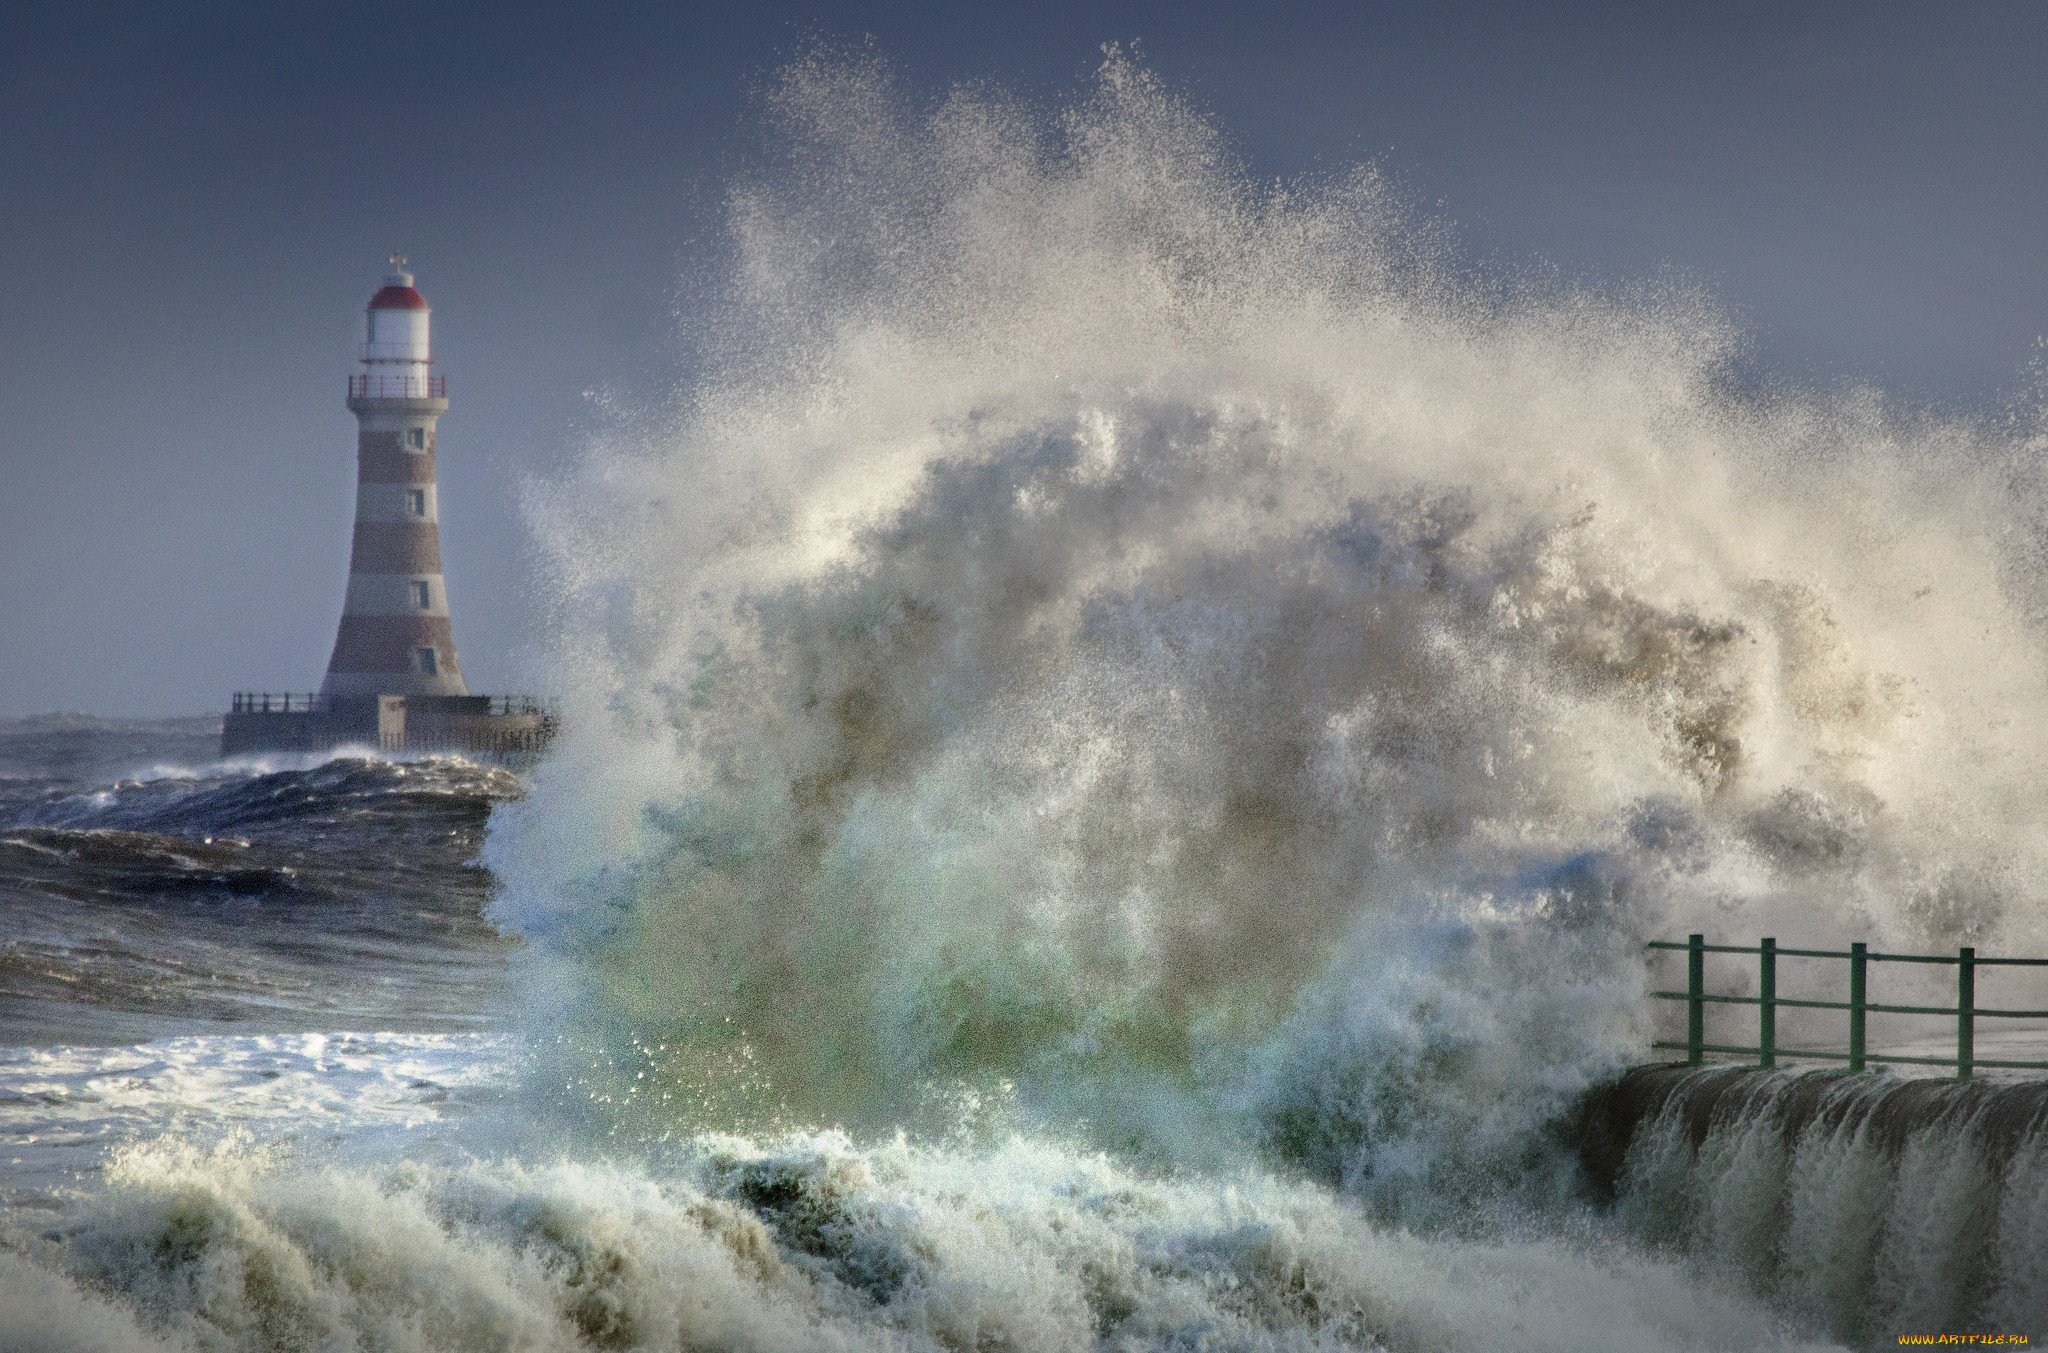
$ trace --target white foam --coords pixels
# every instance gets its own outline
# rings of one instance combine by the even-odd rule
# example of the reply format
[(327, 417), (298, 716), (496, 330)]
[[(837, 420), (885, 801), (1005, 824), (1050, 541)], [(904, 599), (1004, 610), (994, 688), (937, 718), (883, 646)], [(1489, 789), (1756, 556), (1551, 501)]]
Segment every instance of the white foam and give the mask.
[(181, 1353), (194, 1347), (182, 1338), (164, 1338), (145, 1330), (133, 1313), (103, 1295), (88, 1294), (60, 1273), (38, 1266), (17, 1255), (0, 1250), (0, 1353)]
[(400, 1133), (438, 1123), (448, 1113), (474, 1107), (507, 1083), (515, 1044), (504, 1035), (390, 1033), (384, 1032), (181, 1037), (127, 1047), (0, 1048), (0, 1164), (11, 1191), (49, 1190), (96, 1172), (109, 1154), (137, 1141), (171, 1136), (204, 1142), (236, 1129), (269, 1138), (309, 1132), (363, 1133), (374, 1128)]
[[(990, 1152), (921, 1151), (899, 1143), (863, 1151), (830, 1133), (759, 1144), (724, 1137), (691, 1141), (664, 1166), (505, 1163), (308, 1170), (247, 1146), (135, 1148), (121, 1157), (104, 1198), (63, 1221), (36, 1256), (120, 1293), (149, 1326), (218, 1350), (305, 1346), (447, 1351), (585, 1347), (798, 1350), (1080, 1349), (1405, 1350), (1740, 1350), (1811, 1348), (1743, 1298), (1703, 1287), (1674, 1265), (1548, 1241), (1501, 1244), (1431, 1242), (1379, 1230), (1327, 1191), (1254, 1173), (1157, 1181), (1121, 1171), (1099, 1156), (1015, 1140)], [(0, 1267), (0, 1295), (49, 1278)]]

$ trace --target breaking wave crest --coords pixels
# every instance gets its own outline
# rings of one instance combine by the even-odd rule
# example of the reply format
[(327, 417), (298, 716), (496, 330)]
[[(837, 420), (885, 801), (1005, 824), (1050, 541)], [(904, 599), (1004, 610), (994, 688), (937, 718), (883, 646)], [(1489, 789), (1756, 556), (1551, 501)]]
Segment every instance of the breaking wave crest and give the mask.
[(159, 766), (154, 773), (91, 786), (48, 781), (22, 781), (0, 794), (0, 829), (146, 832), (191, 837), (242, 832), (313, 831), (369, 823), (402, 828), (425, 817), (449, 821), (518, 792), (518, 781), (510, 771), (451, 758), (429, 758), (405, 763), (372, 755), (278, 757), (289, 764), (273, 765), (257, 758), (191, 768)]

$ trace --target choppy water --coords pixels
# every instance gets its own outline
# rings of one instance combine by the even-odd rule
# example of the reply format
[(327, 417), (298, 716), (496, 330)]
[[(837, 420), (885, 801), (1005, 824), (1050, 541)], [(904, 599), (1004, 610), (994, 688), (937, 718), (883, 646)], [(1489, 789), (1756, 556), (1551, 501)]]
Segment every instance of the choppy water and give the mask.
[[(1601, 295), (1475, 272), (1370, 171), (1275, 188), (1239, 174), (1218, 132), (1121, 57), (1067, 107), (1034, 110), (982, 89), (916, 107), (866, 58), (796, 63), (764, 91), (764, 149), (737, 183), (702, 381), (588, 448), (579, 471), (532, 493), (566, 732), (527, 784), (455, 762), (219, 766), (133, 747), (176, 729), (90, 728), (6, 771), (7, 1026), (20, 1046), (0, 1067), (14, 1166), (0, 1270), (0, 1339), (22, 1347), (1181, 1349), (1747, 1348), (1888, 1342), (1928, 1321), (2046, 1336), (2039, 1124), (2022, 1122), (1987, 1155), (1967, 1114), (1859, 1139), (1849, 1108), (1794, 1118), (1774, 1090), (1713, 1131), (1658, 1117), (1602, 1178), (1574, 1133), (1586, 1095), (1644, 1056), (1660, 1026), (1643, 941), (1702, 929), (1727, 940), (2047, 954), (2041, 414), (1945, 422), (1852, 394), (1757, 393), (1741, 375), (1739, 334), (1683, 287)], [(1970, 1207), (2011, 1231), (1996, 1276), (1970, 1275)], [(1787, 970), (1781, 996), (1839, 996), (1840, 974)], [(1944, 994), (1918, 972), (1884, 978), (1901, 1004)], [(1988, 1002), (2048, 1006), (2014, 973)], [(1839, 1035), (1786, 1012), (1786, 1042)], [(1978, 1163), (1918, 1189), (1943, 1153)], [(1880, 1050), (1927, 1032), (1878, 1022)], [(1859, 1196), (1900, 1200), (1837, 1226)]]
[(0, 898), (10, 924), (0, 946), (0, 1040), (18, 1044), (59, 1040), (110, 1041), (140, 1032), (339, 1027), (366, 1020), (405, 1030), (474, 1028), (487, 1019), (510, 945), (482, 916), (488, 878), (474, 863), (491, 806), (517, 789), (512, 775), (451, 760), (273, 759), (218, 765), (218, 720), (131, 722), (48, 718), (0, 723)]

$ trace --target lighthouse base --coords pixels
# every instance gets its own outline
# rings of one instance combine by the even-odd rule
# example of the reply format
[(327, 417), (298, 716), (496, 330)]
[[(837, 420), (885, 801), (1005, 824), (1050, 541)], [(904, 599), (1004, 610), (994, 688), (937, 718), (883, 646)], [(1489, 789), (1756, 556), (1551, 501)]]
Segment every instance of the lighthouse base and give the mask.
[(238, 692), (222, 725), (222, 757), (271, 752), (318, 752), (351, 745), (392, 753), (450, 753), (519, 768), (535, 762), (555, 732), (555, 716), (539, 702), (525, 697), (283, 694)]

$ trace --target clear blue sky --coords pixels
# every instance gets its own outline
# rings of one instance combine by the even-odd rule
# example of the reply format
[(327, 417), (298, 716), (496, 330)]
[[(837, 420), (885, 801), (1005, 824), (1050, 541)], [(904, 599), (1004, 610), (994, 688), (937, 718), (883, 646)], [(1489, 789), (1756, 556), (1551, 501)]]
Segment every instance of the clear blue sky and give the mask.
[(742, 5), (36, 5), (10, 7), (0, 54), (0, 232), (10, 291), (0, 331), (0, 716), (63, 709), (134, 715), (221, 709), (231, 689), (317, 685), (340, 608), (352, 509), (353, 421), (341, 404), (363, 307), (391, 247), (405, 248), (435, 309), (436, 354), (454, 403), (441, 428), (442, 522), (458, 644), (475, 690), (518, 686), (533, 617), (515, 481), (562, 465), (600, 418), (588, 390), (645, 400), (689, 377), (691, 275), (714, 264), (723, 188), (754, 145), (750, 90), (806, 42), (873, 43), (916, 97), (983, 80), (1053, 101), (1076, 91), (1115, 40), (1214, 115), (1254, 174), (1289, 177), (1374, 160), (1449, 221), (1476, 263), (1618, 282), (1673, 270), (1708, 286), (1750, 331), (1758, 374), (1820, 384), (1867, 382), (1904, 401), (1996, 414), (2048, 323), (2048, 8), (2037, 4), (1344, 4), (835, 5), (758, 0)]

